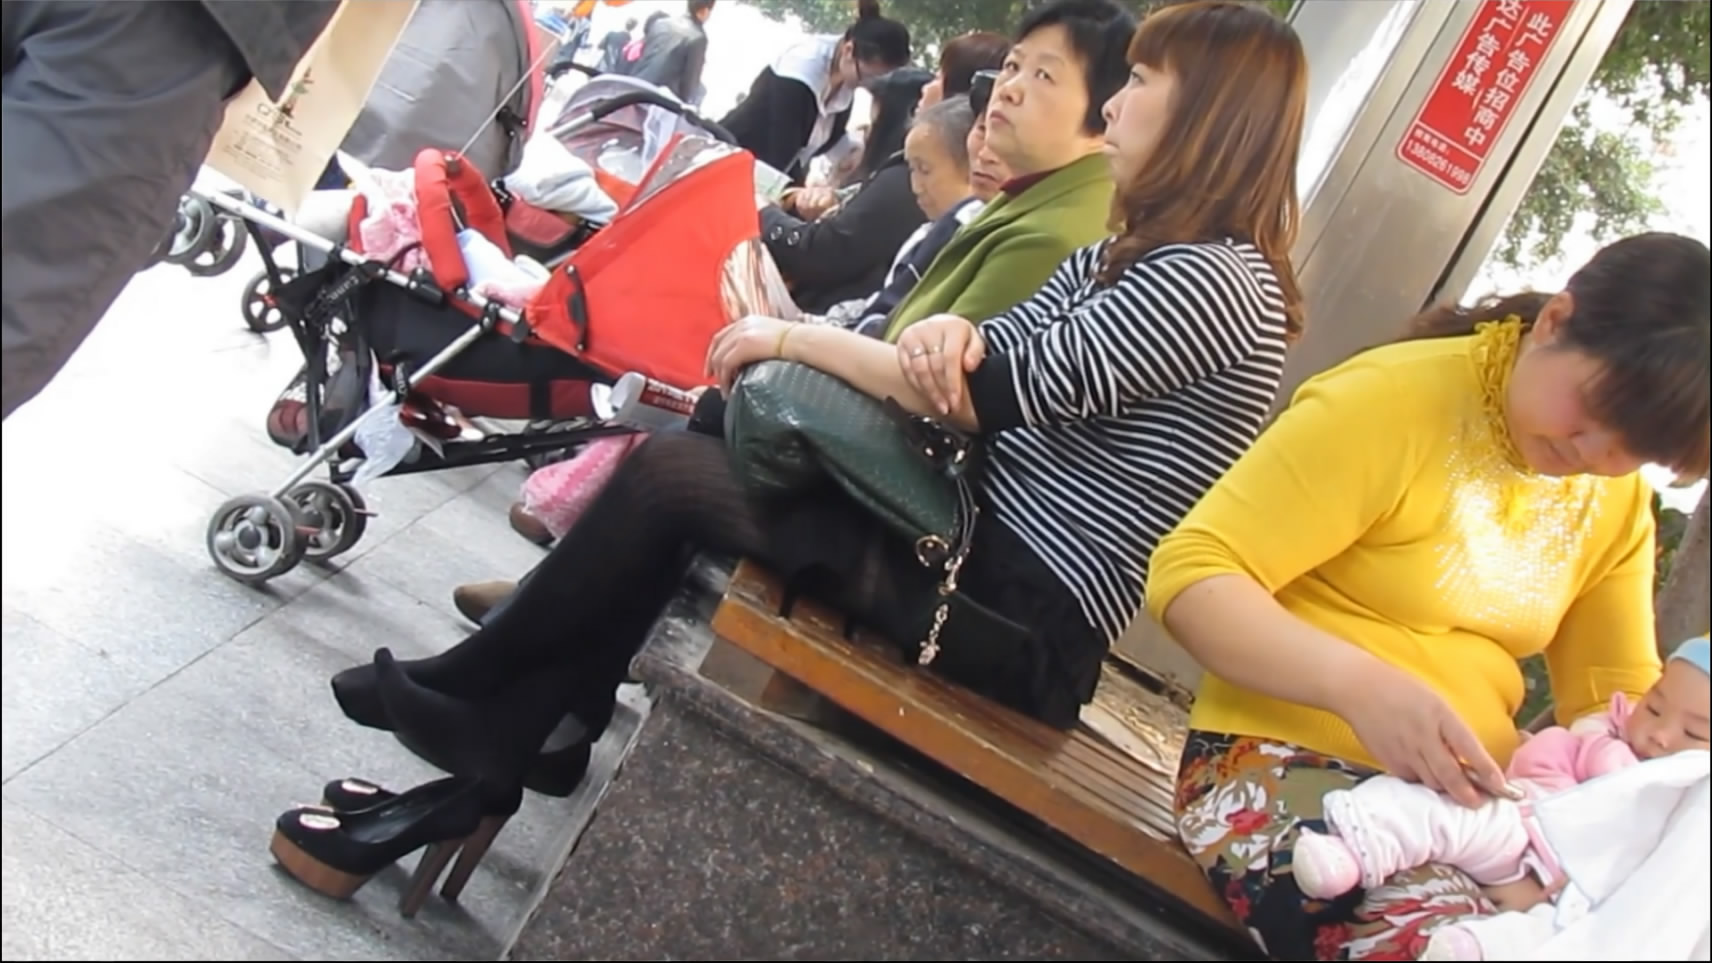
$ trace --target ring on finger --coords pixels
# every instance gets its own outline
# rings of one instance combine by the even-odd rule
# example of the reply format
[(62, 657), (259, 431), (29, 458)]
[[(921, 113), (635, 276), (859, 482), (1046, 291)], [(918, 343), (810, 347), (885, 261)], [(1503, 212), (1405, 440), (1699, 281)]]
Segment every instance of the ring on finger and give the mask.
[(921, 357), (927, 352), (923, 349), (918, 347), (911, 350), (910, 357), (915, 358)]

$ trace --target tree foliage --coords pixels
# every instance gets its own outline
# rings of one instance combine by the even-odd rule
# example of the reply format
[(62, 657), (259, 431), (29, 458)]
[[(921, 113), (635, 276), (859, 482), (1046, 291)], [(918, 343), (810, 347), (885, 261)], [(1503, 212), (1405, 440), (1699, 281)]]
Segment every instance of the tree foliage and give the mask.
[(1712, 537), (1712, 503), (1712, 492), (1703, 492), (1691, 516), (1685, 516), (1677, 512), (1668, 512), (1659, 519), (1659, 540), (1662, 545), (1669, 541), (1669, 549), (1661, 548), (1661, 577), (1656, 598), (1656, 631), (1662, 651), (1695, 634), (1705, 632), (1712, 621), (1712, 600), (1709, 596), (1709, 569), (1712, 565), (1709, 548)]
[[(1712, 33), (1712, 5), (1702, 0), (1637, 0), (1567, 121), (1494, 254), (1506, 264), (1522, 268), (1553, 257), (1583, 212), (1591, 216), (1590, 234), (1599, 242), (1644, 229), (1665, 208), (1652, 192), (1653, 158), (1681, 121), (1683, 109), (1712, 95), (1712, 65), (1709, 61), (1709, 37)], [(1602, 104), (1615, 111), (1619, 121), (1596, 127), (1592, 118)]]
[[(1572, 112), (1498, 246), (1495, 256), (1509, 266), (1523, 269), (1552, 257), (1577, 225), (1580, 213), (1591, 215), (1591, 233), (1600, 241), (1640, 230), (1663, 208), (1652, 192), (1653, 156), (1679, 123), (1683, 109), (1712, 93), (1709, 41), (1712, 36), (1712, 4), (1701, 0), (1636, 0), (1614, 39), (1613, 44)], [(884, 0), (885, 14), (910, 25), (923, 63), (939, 42), (975, 28), (1009, 31), (1037, 0)], [(781, 20), (794, 15), (811, 31), (842, 32), (855, 18), (854, 0), (756, 0), (762, 11)], [(1608, 103), (1627, 124), (1594, 126), (1595, 109)], [(1284, 15), (1293, 4), (1289, 0), (1270, 0), (1268, 5)], [(1143, 0), (1134, 6), (1142, 12), (1171, 0)]]

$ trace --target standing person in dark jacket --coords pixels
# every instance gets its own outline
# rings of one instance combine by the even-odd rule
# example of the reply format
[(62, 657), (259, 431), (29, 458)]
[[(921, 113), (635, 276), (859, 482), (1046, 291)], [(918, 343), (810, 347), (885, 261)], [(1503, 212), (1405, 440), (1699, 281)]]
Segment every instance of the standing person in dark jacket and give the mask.
[(814, 35), (791, 47), (760, 72), (747, 95), (720, 123), (756, 158), (801, 183), (811, 159), (844, 142), (854, 93), (861, 83), (907, 64), (910, 60), (910, 32), (904, 24), (882, 17), (878, 0), (860, 0), (858, 20), (842, 35)]
[(598, 68), (602, 73), (616, 72), (624, 63), (624, 51), (633, 38), (638, 22), (634, 16), (627, 19), (624, 29), (611, 30), (603, 37), (600, 44), (602, 53)]
[(283, 96), (291, 73), (338, 8), (338, 0), (220, 0), (116, 3), (7, 0), (0, 7), (2, 20), (4, 161), (0, 169), (0, 264), (3, 268), (0, 357), (1, 419), (36, 395), (61, 369), (136, 272), (143, 268), (173, 222), (178, 199), (192, 184), (222, 121), (226, 102), (254, 77), (274, 99)]
[(679, 16), (662, 16), (651, 20), (643, 38), (640, 56), (628, 69), (630, 75), (669, 90), (685, 103), (693, 103), (700, 84), (706, 57), (708, 42), (704, 25), (714, 6), (714, 0), (687, 0), (685, 12)]

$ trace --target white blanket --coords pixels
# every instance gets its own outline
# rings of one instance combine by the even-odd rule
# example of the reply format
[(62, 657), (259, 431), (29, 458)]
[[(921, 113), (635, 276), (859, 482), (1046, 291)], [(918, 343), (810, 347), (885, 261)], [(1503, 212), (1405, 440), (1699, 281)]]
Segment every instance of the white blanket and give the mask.
[(1570, 882), (1555, 904), (1544, 904), (1527, 913), (1506, 913), (1467, 924), (1482, 946), (1485, 959), (1557, 961), (1620, 960), (1708, 961), (1712, 910), (1712, 792), (1707, 751), (1688, 751), (1657, 759), (1589, 781), (1535, 803), (1539, 821)]

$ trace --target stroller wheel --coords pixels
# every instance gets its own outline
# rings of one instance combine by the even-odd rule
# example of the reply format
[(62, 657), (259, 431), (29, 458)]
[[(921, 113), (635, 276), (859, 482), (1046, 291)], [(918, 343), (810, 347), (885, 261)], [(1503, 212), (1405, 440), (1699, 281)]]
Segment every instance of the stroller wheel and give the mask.
[(193, 260), (210, 242), (217, 230), (217, 217), (212, 206), (203, 198), (192, 195), (184, 195), (180, 200), (175, 229), (164, 256), (166, 262), (182, 266)]
[(303, 522), (293, 505), (267, 495), (256, 494), (234, 497), (222, 505), (211, 518), (206, 537), (207, 548), (216, 566), (231, 578), (249, 584), (261, 584), (294, 568), (304, 557), (307, 545)]
[[(283, 329), (289, 321), (273, 299), (271, 279), (265, 270), (260, 272), (247, 284), (242, 296), (242, 311), (246, 325), (255, 333), (267, 333)], [(289, 280), (295, 273), (285, 268), (279, 268), (282, 280)]]
[(325, 562), (353, 548), (364, 534), (369, 513), (359, 493), (349, 486), (316, 481), (299, 484), (288, 493), (287, 498), (296, 508), (304, 530), (304, 557), (315, 562)]
[(246, 252), (248, 241), (248, 235), (241, 220), (224, 214), (215, 217), (209, 241), (182, 264), (191, 275), (198, 277), (213, 277), (224, 273), (236, 265)]

